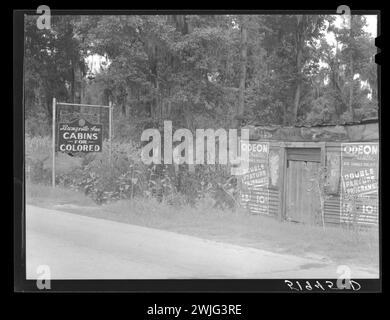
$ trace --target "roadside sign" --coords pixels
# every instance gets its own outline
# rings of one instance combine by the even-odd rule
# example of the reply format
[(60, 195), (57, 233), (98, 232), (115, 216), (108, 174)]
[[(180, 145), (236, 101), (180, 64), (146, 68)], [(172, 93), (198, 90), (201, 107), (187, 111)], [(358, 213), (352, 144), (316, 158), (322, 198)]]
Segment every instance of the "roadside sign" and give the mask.
[(96, 152), (102, 152), (103, 130), (102, 124), (95, 122), (98, 122), (100, 118), (98, 113), (93, 114), (76, 112), (74, 110), (71, 112), (59, 112), (60, 120), (58, 124), (56, 122), (57, 106), (63, 106), (81, 108), (107, 108), (109, 112), (108, 130), (109, 150), (109, 162), (111, 166), (112, 140), (112, 106), (111, 101), (108, 106), (102, 105), (75, 104), (73, 103), (57, 103), (56, 99), (53, 97), (52, 126), (52, 187), (55, 187), (56, 183), (56, 171), (55, 169), (56, 165), (55, 156), (56, 152), (74, 153), (77, 152), (87, 153)]
[(341, 222), (351, 222), (351, 219), (355, 219), (358, 222), (377, 223), (378, 219), (378, 209), (379, 201), (378, 194), (379, 154), (379, 143), (345, 143), (341, 145), (341, 166), (342, 188), (341, 192), (340, 205), (341, 212), (340, 216)]
[(269, 142), (241, 142), (241, 150), (247, 149), (249, 152), (249, 170), (241, 176), (241, 204), (244, 208), (248, 208), (252, 213), (269, 214), (269, 166), (268, 162), (269, 156)]
[(75, 120), (69, 123), (59, 123), (58, 134), (58, 146), (57, 151), (64, 152), (82, 152), (86, 153), (93, 152), (102, 152), (102, 124), (93, 124), (84, 119), (80, 118), (82, 119)]

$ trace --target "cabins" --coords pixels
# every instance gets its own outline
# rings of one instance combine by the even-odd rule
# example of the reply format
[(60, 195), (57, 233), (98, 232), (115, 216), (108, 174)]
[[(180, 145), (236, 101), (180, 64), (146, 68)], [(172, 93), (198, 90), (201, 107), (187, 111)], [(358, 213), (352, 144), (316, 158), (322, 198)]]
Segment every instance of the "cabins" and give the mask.
[(378, 226), (379, 198), (379, 127), (376, 118), (358, 123), (330, 126), (301, 127), (261, 126), (248, 126), (250, 133), (249, 171), (240, 177), (240, 204), (253, 214), (262, 214), (285, 220), (301, 223), (325, 225), (355, 225)]

